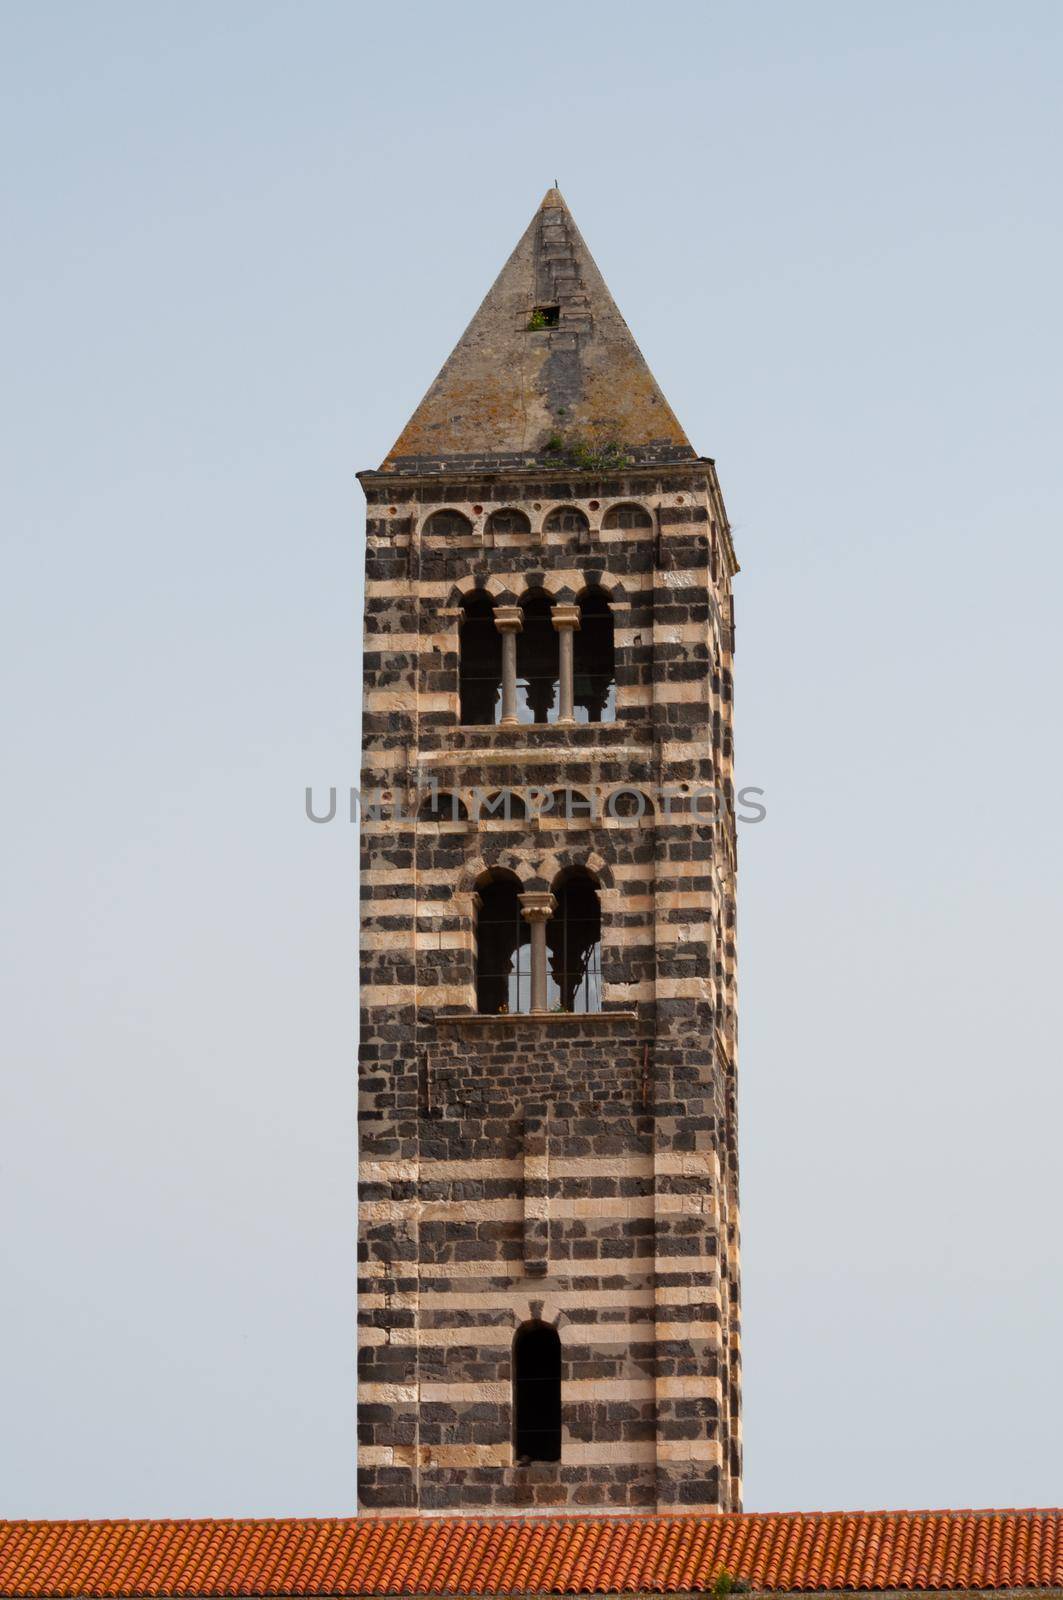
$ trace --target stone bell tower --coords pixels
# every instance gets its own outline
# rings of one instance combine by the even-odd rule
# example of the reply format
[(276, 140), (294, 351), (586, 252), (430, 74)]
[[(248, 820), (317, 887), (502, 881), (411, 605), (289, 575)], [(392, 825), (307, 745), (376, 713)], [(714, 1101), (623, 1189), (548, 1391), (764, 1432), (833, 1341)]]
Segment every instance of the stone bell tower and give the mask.
[(713, 461), (696, 455), (644, 361), (559, 193), (551, 189), (450, 358), (379, 470), (359, 474), (368, 501), (362, 778), (359, 1285), (359, 1504), (364, 1513), (740, 1509), (741, 1467), (735, 1020), (735, 837), (732, 796), (733, 547)]

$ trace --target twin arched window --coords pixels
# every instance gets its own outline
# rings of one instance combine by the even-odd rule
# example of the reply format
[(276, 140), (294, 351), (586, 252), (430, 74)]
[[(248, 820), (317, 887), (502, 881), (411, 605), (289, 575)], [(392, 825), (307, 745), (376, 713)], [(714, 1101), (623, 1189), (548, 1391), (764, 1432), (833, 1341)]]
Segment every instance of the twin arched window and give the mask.
[[(616, 692), (613, 618), (608, 599), (599, 587), (589, 587), (573, 605), (556, 612), (552, 599), (541, 589), (529, 590), (517, 606), (497, 607), (490, 594), (477, 589), (463, 600), (459, 637), (460, 722), (464, 726), (496, 725), (505, 722), (529, 724), (614, 722), (616, 715)], [(569, 632), (570, 648), (562, 648), (560, 630)]]
[[(477, 1009), (481, 1014), (526, 1013), (539, 1009), (584, 1014), (602, 1010), (602, 919), (596, 880), (583, 868), (573, 868), (560, 875), (550, 895), (524, 896), (519, 880), (511, 872), (495, 872), (480, 886), (476, 928), (476, 971)], [(545, 937), (534, 937), (535, 923), (545, 923)]]

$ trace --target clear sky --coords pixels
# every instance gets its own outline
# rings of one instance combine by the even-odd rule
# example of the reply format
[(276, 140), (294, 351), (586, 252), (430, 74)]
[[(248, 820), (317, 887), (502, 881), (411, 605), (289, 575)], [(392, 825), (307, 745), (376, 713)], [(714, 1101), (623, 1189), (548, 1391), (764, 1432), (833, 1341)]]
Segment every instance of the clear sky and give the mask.
[(555, 176), (667, 395), (699, 450), (717, 459), (739, 549), (737, 686), (739, 781), (765, 788), (768, 819), (741, 832), (741, 1083), (748, 1508), (1059, 1503), (1063, 1421), (1059, 898), (1061, 492), (1059, 114), (1063, 7), (1055, 3), (635, 3), (396, 5), (22, 2), (2, 9), (2, 658), (5, 670), (0, 1155), (0, 1515), (339, 1514), (354, 1508), (354, 829), (304, 821), (303, 786), (356, 781), (363, 501), (353, 472), (379, 463)]

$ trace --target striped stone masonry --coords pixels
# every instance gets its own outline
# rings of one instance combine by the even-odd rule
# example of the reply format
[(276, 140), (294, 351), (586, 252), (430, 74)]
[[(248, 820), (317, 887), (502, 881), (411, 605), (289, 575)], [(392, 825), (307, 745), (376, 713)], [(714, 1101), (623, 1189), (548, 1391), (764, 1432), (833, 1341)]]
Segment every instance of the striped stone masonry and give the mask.
[[(363, 473), (367, 518), (362, 792), (380, 791), (378, 814), (362, 815), (359, 1258), (359, 1503), (363, 1513), (739, 1509), (741, 1492), (738, 1210), (735, 1071), (735, 838), (732, 771), (733, 548), (713, 464), (687, 460), (583, 474), (537, 466), (478, 475)], [(477, 589), (509, 608), (531, 589), (568, 608), (593, 589), (605, 597), (615, 633), (615, 721), (461, 726), (458, 631), (466, 598)], [(571, 867), (592, 873), (602, 909), (600, 1012), (477, 1013), (476, 915), (486, 876), (504, 867), (530, 896), (548, 896)], [(514, 1449), (513, 1341), (518, 1327), (547, 1322), (561, 1337), (561, 1460), (521, 1460)], [(536, 812), (534, 797), (564, 788), (593, 801), (597, 815)], [(484, 811), (484, 801), (506, 789), (531, 797), (523, 816)], [(421, 814), (429, 790), (439, 797), (430, 821)], [(583, 516), (550, 518), (562, 506)], [(627, 807), (607, 802), (628, 789)]]

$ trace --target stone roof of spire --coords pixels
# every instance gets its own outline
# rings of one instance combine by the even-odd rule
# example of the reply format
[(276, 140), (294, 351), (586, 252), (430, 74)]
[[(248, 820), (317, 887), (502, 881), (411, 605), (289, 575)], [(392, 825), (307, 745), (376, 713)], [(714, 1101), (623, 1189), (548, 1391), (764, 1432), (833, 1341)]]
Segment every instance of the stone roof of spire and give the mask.
[(551, 188), (454, 350), (381, 466), (384, 473), (571, 463), (574, 459), (641, 462), (694, 460), (695, 453), (647, 365), (558, 189)]

